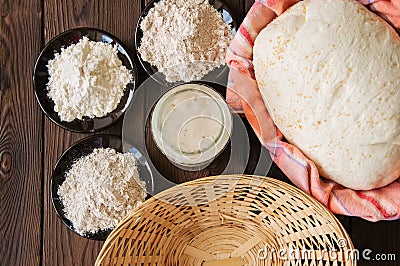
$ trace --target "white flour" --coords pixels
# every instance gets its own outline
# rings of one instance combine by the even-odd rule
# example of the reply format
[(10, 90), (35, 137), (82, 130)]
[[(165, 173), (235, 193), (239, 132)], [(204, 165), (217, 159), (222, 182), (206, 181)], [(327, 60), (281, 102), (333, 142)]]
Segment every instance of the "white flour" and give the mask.
[(164, 74), (169, 82), (198, 80), (215, 68), (224, 64), (225, 60), (226, 50), (232, 38), (230, 27), (223, 21), (220, 13), (205, 0), (188, 1), (186, 0), (162, 0), (154, 6), (140, 24), (140, 27), (144, 34), (140, 46), (138, 50), (142, 59), (157, 67), (158, 70)]
[(84, 117), (101, 117), (111, 112), (116, 109), (123, 95), (126, 85), (133, 80), (131, 72), (123, 65), (117, 54), (117, 47), (106, 43), (90, 41), (87, 37), (83, 37), (77, 44), (74, 44), (62, 50), (60, 54), (56, 54), (54, 59), (49, 61), (48, 68), (50, 76), (48, 86), (48, 94), (55, 104), (54, 108), (62, 121), (71, 121), (75, 119), (81, 119)]
[(124, 217), (137, 206), (143, 202), (146, 196), (145, 183), (140, 180), (138, 171), (136, 165), (136, 159), (133, 154), (129, 153), (124, 154), (118, 153), (113, 149), (108, 148), (106, 149), (96, 149), (89, 155), (81, 158), (73, 164), (71, 168), (66, 174), (66, 181), (58, 188), (58, 193), (63, 203), (66, 216), (73, 224), (74, 228), (80, 233), (95, 232), (102, 229), (114, 228), (120, 221)]

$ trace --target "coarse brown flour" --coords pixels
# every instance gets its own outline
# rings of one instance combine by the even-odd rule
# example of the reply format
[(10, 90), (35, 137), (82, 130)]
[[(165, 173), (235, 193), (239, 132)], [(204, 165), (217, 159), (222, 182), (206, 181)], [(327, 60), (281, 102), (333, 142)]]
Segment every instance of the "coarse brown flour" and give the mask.
[(102, 229), (114, 228), (120, 221), (124, 217), (132, 210), (144, 201), (146, 196), (145, 183), (140, 180), (135, 158), (133, 154), (129, 153), (124, 154), (118, 153), (113, 149), (109, 148), (95, 149), (92, 153), (77, 160), (66, 174), (66, 178), (63, 184), (59, 187), (58, 192), (64, 206), (65, 215), (73, 224), (76, 231), (82, 234), (90, 232), (95, 232)]
[(53, 100), (55, 105), (54, 109), (58, 114), (62, 121), (71, 121), (75, 119), (81, 119), (84, 117), (101, 117), (111, 112), (116, 109), (124, 93), (124, 90), (128, 83), (132, 81), (133, 77), (129, 70), (123, 65), (117, 54), (117, 46), (106, 43), (90, 41), (87, 37), (83, 37), (78, 43), (61, 50), (61, 54), (56, 54), (54, 59), (49, 61), (48, 65), (48, 69), (50, 77), (48, 84), (48, 95)]
[(232, 38), (230, 26), (225, 23), (216, 9), (209, 4), (207, 0), (198, 0), (194, 1), (180, 0), (162, 0), (154, 5), (140, 24), (140, 27), (143, 32), (143, 37), (140, 46), (138, 50), (143, 60), (148, 62), (154, 66), (166, 76), (166, 80), (170, 82), (174, 82), (182, 80), (186, 82), (200, 79), (215, 68), (223, 65), (227, 48)]

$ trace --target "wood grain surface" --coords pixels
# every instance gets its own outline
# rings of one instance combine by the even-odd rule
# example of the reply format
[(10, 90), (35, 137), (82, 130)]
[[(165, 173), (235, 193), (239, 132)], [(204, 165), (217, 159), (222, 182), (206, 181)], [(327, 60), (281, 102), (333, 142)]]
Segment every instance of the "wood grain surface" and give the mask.
[[(44, 122), (44, 149), (45, 153), (44, 176), (44, 212), (43, 251), (42, 255), (43, 259), (43, 265), (93, 265), (99, 251), (103, 243), (98, 241), (87, 240), (73, 233), (66, 228), (58, 218), (53, 210), (51, 202), (49, 189), (51, 174), (57, 160), (61, 153), (73, 143), (88, 135), (69, 132), (58, 127), (46, 118)], [(140, 15), (141, 5), (140, 0), (117, 0), (113, 1), (95, 0), (69, 1), (65, 0), (44, 0), (44, 25), (45, 39), (46, 43), (57, 35), (68, 29), (79, 27), (92, 27), (99, 28), (112, 33), (122, 41), (132, 51), (134, 46), (133, 43), (133, 37), (136, 21)], [(108, 133), (121, 135), (122, 120), (119, 123), (111, 128), (99, 133)]]
[(42, 188), (42, 163), (43, 157), (41, 145), (43, 116), (35, 101), (31, 79), (32, 68), (37, 54), (40, 50), (41, 18), (41, 8), (40, 1), (7, 1), (0, 1), (0, 261), (2, 265), (16, 265), (25, 264), (38, 265), (40, 261), (41, 237), (41, 198), (43, 193)]
[[(30, 0), (22, 1), (0, 0), (0, 265), (62, 265), (93, 265), (103, 242), (86, 240), (69, 231), (62, 223), (53, 210), (50, 197), (49, 187), (52, 170), (62, 152), (75, 142), (89, 135), (72, 133), (58, 127), (42, 114), (36, 102), (31, 81), (32, 72), (36, 57), (47, 42), (60, 33), (69, 29), (82, 26), (100, 28), (117, 36), (134, 53), (134, 35), (136, 23), (142, 10), (149, 0)], [(360, 260), (358, 265), (400, 265), (400, 221), (372, 223), (356, 218), (337, 216), (353, 239), (355, 247), (360, 249)], [(151, 154), (151, 158), (166, 175), (177, 177), (173, 181), (178, 183), (211, 174), (217, 174), (224, 165), (217, 163), (199, 172), (192, 173), (174, 168), (161, 154), (151, 139), (147, 139), (147, 148)], [(269, 160), (268, 155), (261, 146), (248, 124), (243, 122), (248, 130), (251, 150), (246, 172), (264, 174), (289, 182), (282, 172), (274, 164), (270, 170), (261, 163)], [(231, 8), (239, 23), (254, 2), (250, 0), (226, 0), (227, 5)], [(378, 254), (396, 254), (396, 261), (382, 261), (372, 260)], [(121, 135), (122, 119), (115, 126), (98, 133), (109, 133)], [(150, 98), (145, 96), (142, 103), (143, 107), (137, 114), (140, 119), (145, 120), (145, 106)], [(135, 58), (139, 74), (139, 83), (148, 77)], [(132, 129), (138, 139), (144, 137), (145, 132), (142, 126)], [(370, 261), (363, 259), (361, 252), (366, 249), (370, 249)], [(231, 154), (225, 152), (222, 156), (222, 161)]]

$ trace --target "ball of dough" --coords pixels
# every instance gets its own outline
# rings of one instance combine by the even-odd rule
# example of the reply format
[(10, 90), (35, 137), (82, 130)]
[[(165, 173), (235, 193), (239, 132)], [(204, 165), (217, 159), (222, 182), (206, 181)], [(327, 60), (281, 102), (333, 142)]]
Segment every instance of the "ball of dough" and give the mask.
[(288, 141), (297, 147), (316, 164), (321, 175), (351, 189), (367, 190), (385, 186), (399, 177), (400, 173), (400, 37), (386, 22), (354, 0), (306, 0), (301, 1), (270, 23), (257, 37), (254, 46), (254, 66), (256, 78), (263, 98), (274, 121)]

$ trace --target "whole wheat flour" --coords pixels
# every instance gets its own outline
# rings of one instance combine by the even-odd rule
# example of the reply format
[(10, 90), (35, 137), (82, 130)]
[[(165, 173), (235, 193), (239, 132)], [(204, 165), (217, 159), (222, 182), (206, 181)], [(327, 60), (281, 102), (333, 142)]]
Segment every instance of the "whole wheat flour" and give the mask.
[(225, 62), (225, 56), (227, 48), (232, 38), (230, 27), (223, 20), (220, 13), (205, 0), (188, 1), (186, 0), (162, 0), (154, 5), (140, 24), (143, 35), (140, 46), (138, 50), (142, 59), (157, 67), (157, 69), (165, 75), (168, 82), (175, 82), (181, 80), (186, 82), (200, 79), (217, 67), (222, 66)]
[(117, 45), (113, 45), (106, 43), (90, 41), (87, 37), (83, 37), (78, 43), (62, 49), (60, 54), (56, 54), (54, 59), (49, 61), (48, 65), (48, 69), (50, 77), (48, 84), (48, 94), (55, 104), (54, 110), (58, 113), (62, 121), (71, 121), (75, 119), (81, 119), (84, 117), (101, 117), (111, 112), (116, 109), (124, 93), (124, 90), (128, 83), (132, 81), (133, 77), (130, 71), (123, 65), (117, 54)]
[(66, 174), (66, 178), (62, 185), (58, 188), (58, 194), (64, 206), (65, 215), (73, 224), (76, 231), (82, 234), (115, 227), (123, 217), (136, 207), (143, 202), (146, 196), (145, 183), (140, 180), (136, 164), (136, 159), (133, 154), (129, 153), (124, 154), (118, 153), (113, 149), (109, 148), (100, 148), (94, 150), (92, 153), (77, 160)]

